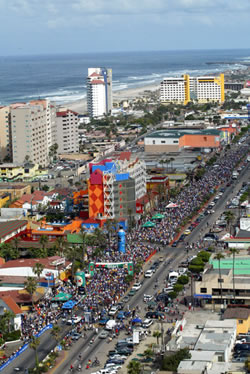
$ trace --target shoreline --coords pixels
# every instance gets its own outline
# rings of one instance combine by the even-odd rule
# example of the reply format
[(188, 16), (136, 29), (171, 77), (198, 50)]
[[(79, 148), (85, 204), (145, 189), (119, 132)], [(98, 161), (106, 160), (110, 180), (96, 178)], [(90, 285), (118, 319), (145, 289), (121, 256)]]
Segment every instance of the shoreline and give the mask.
[[(158, 81), (151, 84), (138, 86), (139, 87), (128, 88), (117, 90), (113, 90), (112, 95), (113, 93), (113, 102), (118, 103), (122, 101), (127, 101), (138, 98), (148, 95), (148, 91), (154, 92), (160, 89), (160, 84), (161, 80)], [(87, 97), (71, 102), (61, 104), (60, 107), (64, 107), (68, 109), (72, 110), (80, 114), (87, 114)], [(242, 73), (242, 69), (237, 69), (233, 71), (227, 69), (222, 72), (230, 81), (237, 73)], [(250, 66), (246, 65), (245, 74), (245, 79), (247, 79), (250, 71)]]
[[(130, 88), (114, 91), (112, 92), (113, 96), (113, 102), (116, 103), (122, 101), (130, 100), (144, 96), (147, 94), (145, 91), (149, 91), (153, 92), (159, 90), (160, 88), (160, 80), (158, 83), (156, 82), (153, 84), (138, 87)], [(73, 102), (65, 103), (58, 106), (63, 107), (77, 112), (80, 114), (85, 114), (87, 111), (87, 99), (86, 97), (83, 99), (77, 100)]]

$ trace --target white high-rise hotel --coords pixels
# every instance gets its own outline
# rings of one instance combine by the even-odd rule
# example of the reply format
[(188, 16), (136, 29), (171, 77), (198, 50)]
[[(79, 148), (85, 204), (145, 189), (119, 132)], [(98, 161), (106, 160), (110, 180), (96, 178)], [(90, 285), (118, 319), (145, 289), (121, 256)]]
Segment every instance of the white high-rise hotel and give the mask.
[(87, 87), (87, 100), (88, 112), (91, 117), (100, 117), (107, 114), (111, 113), (112, 109), (112, 69), (102, 68), (88, 68)]
[(163, 103), (167, 103), (186, 104), (193, 100), (197, 101), (198, 103), (215, 102), (221, 103), (224, 102), (224, 74), (220, 74), (219, 76), (210, 76), (190, 77), (189, 75), (185, 75), (181, 77), (175, 78), (164, 78), (161, 83), (160, 94), (160, 101)]

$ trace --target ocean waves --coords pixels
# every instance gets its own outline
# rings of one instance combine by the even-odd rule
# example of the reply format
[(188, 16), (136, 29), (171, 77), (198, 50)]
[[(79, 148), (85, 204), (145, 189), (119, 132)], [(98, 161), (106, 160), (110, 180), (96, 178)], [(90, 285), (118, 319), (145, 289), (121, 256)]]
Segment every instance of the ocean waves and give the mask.
[[(79, 55), (59, 56), (49, 56), (40, 60), (39, 56), (30, 58), (11, 60), (0, 59), (0, 104), (4, 105), (20, 101), (28, 101), (40, 98), (46, 98), (59, 104), (76, 101), (86, 98), (86, 78), (88, 67), (100, 65), (100, 55), (90, 54), (86, 60)], [(101, 65), (113, 69), (113, 90), (118, 91), (159, 84), (164, 77), (179, 76), (186, 74), (193, 76), (212, 74), (218, 74), (224, 71), (233, 71), (246, 68), (244, 62), (250, 62), (250, 51), (181, 51), (177, 53), (169, 51), (136, 53), (132, 52), (103, 54), (103, 61)]]

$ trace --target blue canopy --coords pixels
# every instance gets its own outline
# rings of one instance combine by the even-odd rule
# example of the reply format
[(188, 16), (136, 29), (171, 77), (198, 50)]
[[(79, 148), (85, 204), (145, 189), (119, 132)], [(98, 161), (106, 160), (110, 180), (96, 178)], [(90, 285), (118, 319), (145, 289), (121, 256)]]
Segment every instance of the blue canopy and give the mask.
[(143, 321), (139, 318), (136, 318), (132, 320), (132, 323), (140, 323)]
[(76, 305), (76, 301), (71, 300), (67, 301), (67, 302), (63, 304), (62, 309), (74, 309), (72, 308)]

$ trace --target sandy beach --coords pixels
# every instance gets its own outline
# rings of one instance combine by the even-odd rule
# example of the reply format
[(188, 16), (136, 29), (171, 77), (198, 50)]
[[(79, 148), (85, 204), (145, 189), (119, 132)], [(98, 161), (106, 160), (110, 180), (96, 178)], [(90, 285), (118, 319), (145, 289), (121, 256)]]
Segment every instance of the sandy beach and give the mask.
[[(147, 93), (144, 91), (154, 91), (159, 90), (160, 86), (160, 81), (157, 85), (157, 83), (150, 85), (143, 86), (135, 88), (126, 89), (117, 91), (113, 91), (113, 101), (114, 103), (118, 103), (124, 100), (129, 100), (139, 97), (137, 98), (141, 97)], [(77, 112), (80, 114), (86, 114), (87, 112), (87, 99), (85, 98), (74, 102), (68, 103), (63, 104), (62, 106)]]

